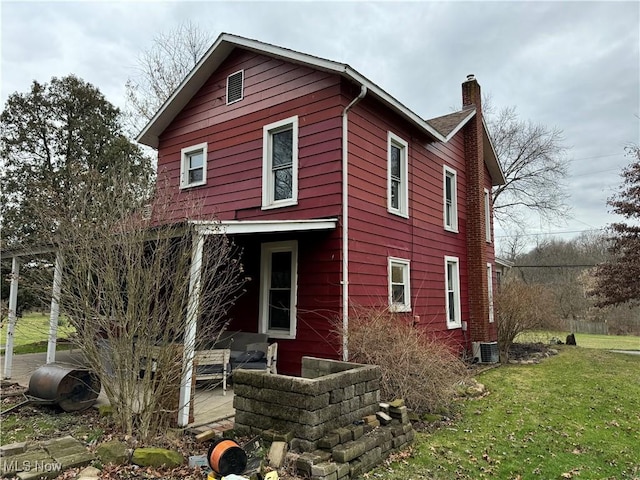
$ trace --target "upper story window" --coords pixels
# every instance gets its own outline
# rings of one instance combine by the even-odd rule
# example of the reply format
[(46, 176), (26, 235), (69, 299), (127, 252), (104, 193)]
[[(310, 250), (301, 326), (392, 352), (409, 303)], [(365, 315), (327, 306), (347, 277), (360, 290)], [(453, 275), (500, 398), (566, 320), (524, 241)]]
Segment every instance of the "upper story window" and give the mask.
[(297, 271), (298, 257), (298, 250), (297, 241), (286, 241), (284, 242), (272, 242), (262, 244), (261, 259), (261, 270), (260, 331), (274, 338), (295, 338), (296, 334)]
[(181, 162), (180, 185), (181, 189), (193, 187), (206, 184), (207, 178), (207, 142), (181, 149)]
[(444, 165), (443, 183), (444, 199), (444, 229), (454, 232), (458, 232), (457, 198), (457, 176), (456, 171)]
[(488, 189), (484, 189), (484, 198), (485, 220), (485, 233), (486, 241), (490, 243), (492, 239), (491, 220), (491, 208), (490, 204), (491, 200), (490, 193)]
[(227, 105), (239, 101), (243, 99), (243, 90), (244, 72), (245, 71), (241, 70), (232, 74), (227, 77)]
[(263, 127), (263, 167), (262, 190), (262, 208), (265, 209), (297, 204), (298, 188), (298, 117), (296, 116)]
[(388, 264), (388, 272), (389, 278), (388, 282), (389, 288), (389, 302), (390, 310), (396, 312), (407, 312), (411, 311), (410, 294), (410, 261), (393, 257), (389, 257)]
[(388, 211), (404, 217), (408, 217), (408, 143), (391, 132), (388, 132)]
[(447, 319), (447, 326), (449, 329), (454, 328), (459, 328), (462, 326), (461, 317), (460, 285), (459, 274), (459, 261), (457, 257), (453, 257), (445, 256), (445, 277), (446, 295), (445, 299)]

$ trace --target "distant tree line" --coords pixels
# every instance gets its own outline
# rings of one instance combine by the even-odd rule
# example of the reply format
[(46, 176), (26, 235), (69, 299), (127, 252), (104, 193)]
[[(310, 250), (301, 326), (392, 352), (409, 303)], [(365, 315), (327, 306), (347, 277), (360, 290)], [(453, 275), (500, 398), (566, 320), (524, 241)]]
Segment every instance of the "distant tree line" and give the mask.
[[(531, 250), (512, 258), (514, 265), (507, 277), (508, 281), (518, 282), (536, 289), (551, 303), (551, 308), (545, 309), (546, 315), (554, 317), (547, 319), (549, 325), (557, 325), (568, 331), (582, 328), (587, 329), (589, 323), (605, 323), (609, 334), (640, 334), (640, 307), (632, 301), (615, 302), (606, 295), (614, 284), (606, 282), (603, 290), (602, 270), (606, 271), (616, 264), (614, 252), (616, 244), (614, 239), (604, 234), (596, 235), (584, 234), (572, 240), (544, 240)], [(635, 279), (627, 279), (630, 285), (639, 281), (637, 276)], [(625, 276), (621, 271), (624, 267), (618, 266), (618, 274)], [(615, 296), (618, 290), (613, 288)]]

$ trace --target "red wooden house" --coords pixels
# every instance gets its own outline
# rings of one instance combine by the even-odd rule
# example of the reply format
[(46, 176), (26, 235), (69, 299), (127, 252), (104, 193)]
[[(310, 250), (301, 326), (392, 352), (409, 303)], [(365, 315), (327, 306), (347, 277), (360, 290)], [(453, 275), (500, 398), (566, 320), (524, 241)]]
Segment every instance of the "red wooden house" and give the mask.
[(491, 301), (495, 275), (490, 187), (505, 182), (482, 117), (480, 87), (472, 75), (462, 84), (463, 107), (460, 111), (429, 120), (421, 118), (350, 66), (234, 35), (222, 34), (137, 138), (139, 142), (158, 149), (158, 182), (175, 194), (185, 209), (176, 209), (175, 220), (180, 222), (194, 198), (201, 202), (200, 220), (193, 227), (202, 234), (212, 233), (206, 218), (215, 222), (243, 248), (243, 265), (251, 280), (243, 297), (230, 313), (230, 329), (266, 333), (279, 344), (279, 372), (298, 374), (302, 355), (339, 358), (347, 354), (344, 343), (331, 333), (336, 318), (347, 324), (350, 306), (385, 306), (452, 344), (470, 350), (473, 342), (490, 342), (496, 338)]

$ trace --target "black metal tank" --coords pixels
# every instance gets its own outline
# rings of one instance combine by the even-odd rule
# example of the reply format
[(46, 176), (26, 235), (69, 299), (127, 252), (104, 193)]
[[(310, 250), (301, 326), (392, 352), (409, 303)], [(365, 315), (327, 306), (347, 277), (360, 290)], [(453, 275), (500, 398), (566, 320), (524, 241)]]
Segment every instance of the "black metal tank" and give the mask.
[(97, 375), (92, 371), (81, 366), (57, 363), (52, 363), (40, 367), (31, 375), (27, 395), (38, 399), (51, 401), (67, 412), (84, 410), (94, 404), (100, 392), (101, 383)]

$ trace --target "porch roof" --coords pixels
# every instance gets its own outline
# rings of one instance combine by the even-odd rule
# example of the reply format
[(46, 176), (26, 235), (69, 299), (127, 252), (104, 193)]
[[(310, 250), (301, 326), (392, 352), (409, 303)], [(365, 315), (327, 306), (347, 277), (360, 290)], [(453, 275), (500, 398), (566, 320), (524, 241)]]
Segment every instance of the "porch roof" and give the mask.
[(189, 222), (197, 232), (204, 235), (223, 234), (229, 235), (234, 234), (266, 233), (311, 231), (322, 230), (331, 230), (336, 228), (338, 220), (337, 218), (326, 218), (322, 219), (284, 220), (233, 220), (211, 221), (191, 221)]

